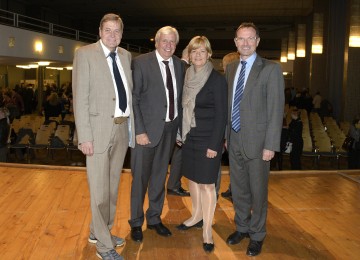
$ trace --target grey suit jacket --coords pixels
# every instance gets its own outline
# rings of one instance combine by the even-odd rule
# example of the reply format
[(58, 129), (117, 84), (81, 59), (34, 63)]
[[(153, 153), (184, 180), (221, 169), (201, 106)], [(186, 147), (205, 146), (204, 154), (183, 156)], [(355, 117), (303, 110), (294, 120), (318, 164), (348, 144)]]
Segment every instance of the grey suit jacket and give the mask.
[[(156, 55), (155, 50), (153, 52), (141, 55), (133, 59), (132, 65), (134, 86), (133, 95), (133, 106), (135, 118), (135, 127), (136, 135), (146, 133), (148, 136), (151, 143), (146, 146), (149, 147), (155, 147), (158, 143), (163, 133), (165, 123), (167, 108), (167, 103), (165, 87)], [(176, 80), (178, 107), (178, 117), (181, 118), (181, 104), (184, 75), (184, 65), (178, 57), (173, 56), (173, 61)]]
[[(243, 154), (250, 159), (258, 158), (262, 158), (262, 153), (263, 149), (274, 151), (279, 151), (280, 147), (280, 141), (282, 124), (284, 109), (284, 81), (281, 68), (277, 63), (264, 59), (257, 55), (247, 80), (240, 105), (240, 116), (241, 128), (240, 132), (242, 141)], [(229, 140), (231, 127), (231, 114), (232, 108), (234, 81), (236, 71), (240, 61), (236, 61), (227, 65), (226, 72), (226, 77), (229, 87), (229, 98), (227, 136), (227, 143), (231, 146), (231, 140)]]
[[(108, 146), (110, 141), (111, 133), (114, 122), (114, 118), (116, 95), (110, 69), (107, 62), (106, 57), (99, 41), (97, 42), (80, 48), (76, 51), (73, 64), (72, 83), (74, 99), (74, 112), (79, 144), (89, 141), (93, 141), (95, 153), (101, 153), (105, 151)], [(124, 49), (119, 47), (118, 50), (120, 61), (125, 72), (129, 90), (129, 96), (130, 116), (128, 121), (130, 134), (129, 135), (130, 141), (129, 146), (134, 147), (134, 119), (132, 107), (132, 90), (133, 86), (130, 66), (131, 64), (131, 54)]]

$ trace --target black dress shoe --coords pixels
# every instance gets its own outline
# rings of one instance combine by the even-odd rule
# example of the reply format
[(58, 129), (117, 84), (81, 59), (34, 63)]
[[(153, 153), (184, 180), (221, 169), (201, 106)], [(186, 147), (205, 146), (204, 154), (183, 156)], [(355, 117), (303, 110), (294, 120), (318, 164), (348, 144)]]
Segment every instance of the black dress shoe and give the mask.
[(231, 198), (232, 197), (232, 193), (230, 188), (226, 191), (221, 193), (221, 196), (224, 198)]
[(166, 227), (160, 222), (160, 223), (153, 225), (149, 225), (148, 223), (147, 228), (153, 230), (151, 229), (155, 229), (158, 234), (162, 236), (171, 236), (172, 234), (168, 228)]
[(136, 242), (142, 242), (143, 238), (143, 235), (141, 226), (137, 227), (132, 227), (131, 230), (131, 236), (132, 240), (134, 240)]
[(210, 253), (214, 250), (214, 244), (208, 243), (203, 243), (203, 248), (205, 252)]
[(247, 249), (246, 255), (251, 256), (256, 256), (260, 254), (261, 252), (263, 241), (260, 241), (250, 240), (250, 242)]
[(241, 242), (240, 241), (247, 237), (249, 237), (248, 233), (244, 233), (237, 231), (236, 231), (230, 235), (227, 239), (227, 243), (231, 245), (237, 244)]
[(187, 226), (184, 224), (183, 223), (177, 226), (176, 228), (179, 230), (187, 230), (194, 227), (198, 228), (202, 228), (203, 224), (203, 220), (200, 220), (199, 222), (191, 226)]
[(179, 189), (167, 189), (167, 194), (169, 195), (184, 196), (190, 196), (190, 193), (181, 187), (177, 188)]

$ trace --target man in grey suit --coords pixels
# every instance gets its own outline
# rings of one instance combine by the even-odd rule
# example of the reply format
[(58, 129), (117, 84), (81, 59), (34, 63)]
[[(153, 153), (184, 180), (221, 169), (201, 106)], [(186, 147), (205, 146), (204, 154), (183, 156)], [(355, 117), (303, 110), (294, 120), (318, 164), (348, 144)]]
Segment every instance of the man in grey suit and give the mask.
[(75, 53), (73, 68), (73, 77), (72, 82), (74, 98), (74, 112), (79, 144), (79, 148), (86, 156), (87, 174), (89, 186), (92, 217), (90, 228), (89, 242), (96, 243), (98, 257), (104, 259), (123, 259), (113, 248), (124, 245), (124, 239), (114, 236), (110, 232), (114, 222), (118, 193), (119, 182), (125, 156), (129, 145), (134, 147), (134, 120), (132, 108), (132, 92), (131, 53), (119, 47), (123, 31), (123, 22), (117, 14), (107, 14), (101, 19), (99, 31), (100, 41), (80, 48)]
[(170, 230), (163, 225), (160, 217), (162, 212), (165, 195), (165, 183), (169, 160), (174, 146), (181, 115), (181, 101), (184, 72), (184, 66), (180, 59), (173, 55), (179, 39), (178, 31), (169, 25), (158, 30), (155, 37), (155, 51), (135, 57), (132, 64), (134, 85), (133, 96), (133, 104), (135, 119), (136, 141), (135, 148), (131, 150), (132, 185), (131, 190), (131, 216), (129, 222), (131, 229), (131, 237), (134, 241), (141, 242), (143, 238), (142, 227), (144, 220), (143, 204), (146, 192), (148, 189), (149, 207), (146, 212), (147, 229), (155, 229), (158, 234), (164, 236), (171, 236)]
[(227, 65), (226, 72), (226, 78), (229, 85), (229, 108), (227, 134), (227, 143), (229, 154), (230, 176), (231, 187), (235, 216), (236, 231), (227, 238), (227, 244), (236, 244), (246, 237), (251, 237), (246, 254), (251, 257), (260, 254), (263, 242), (266, 235), (266, 223), (268, 199), (268, 181), (270, 169), (270, 160), (274, 157), (275, 151), (279, 151), (284, 105), (284, 82), (281, 69), (279, 64), (263, 59), (255, 52), (260, 41), (259, 32), (256, 26), (252, 23), (243, 23), (238, 28), (235, 35), (235, 44), (240, 54), (240, 60)]

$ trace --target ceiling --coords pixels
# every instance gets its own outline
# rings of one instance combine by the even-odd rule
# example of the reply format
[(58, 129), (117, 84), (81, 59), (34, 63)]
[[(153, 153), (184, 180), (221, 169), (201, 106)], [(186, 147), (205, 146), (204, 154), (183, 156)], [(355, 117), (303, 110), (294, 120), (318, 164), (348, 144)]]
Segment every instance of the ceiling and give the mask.
[(236, 50), (233, 42), (234, 32), (240, 23), (246, 21), (252, 21), (259, 27), (261, 40), (258, 50), (270, 58), (278, 57), (281, 45), (281, 38), (288, 35), (288, 31), (293, 28), (295, 24), (311, 14), (313, 7), (313, 0), (176, 0), (42, 0), (9, 0), (8, 6), (10, 11), (91, 33), (97, 34), (100, 20), (105, 13), (113, 12), (121, 16), (125, 25), (124, 35), (122, 41), (154, 49), (154, 43), (150, 41), (160, 27), (167, 25), (172, 25), (178, 29), (180, 36), (180, 42), (177, 48), (178, 56), (192, 37), (196, 35), (204, 35), (209, 38), (215, 55), (220, 58), (228, 52)]

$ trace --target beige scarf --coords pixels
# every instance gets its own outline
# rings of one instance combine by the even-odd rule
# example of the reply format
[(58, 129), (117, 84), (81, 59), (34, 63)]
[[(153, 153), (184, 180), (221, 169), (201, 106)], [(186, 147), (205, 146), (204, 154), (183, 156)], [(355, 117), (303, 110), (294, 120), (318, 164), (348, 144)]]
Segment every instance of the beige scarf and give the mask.
[(186, 71), (184, 86), (183, 91), (182, 103), (183, 111), (182, 134), (182, 141), (185, 142), (186, 136), (189, 132), (192, 127), (196, 127), (194, 108), (195, 108), (195, 100), (197, 95), (204, 85), (208, 79), (213, 69), (213, 64), (209, 61), (207, 61), (202, 68), (200, 68), (197, 72), (192, 64)]

